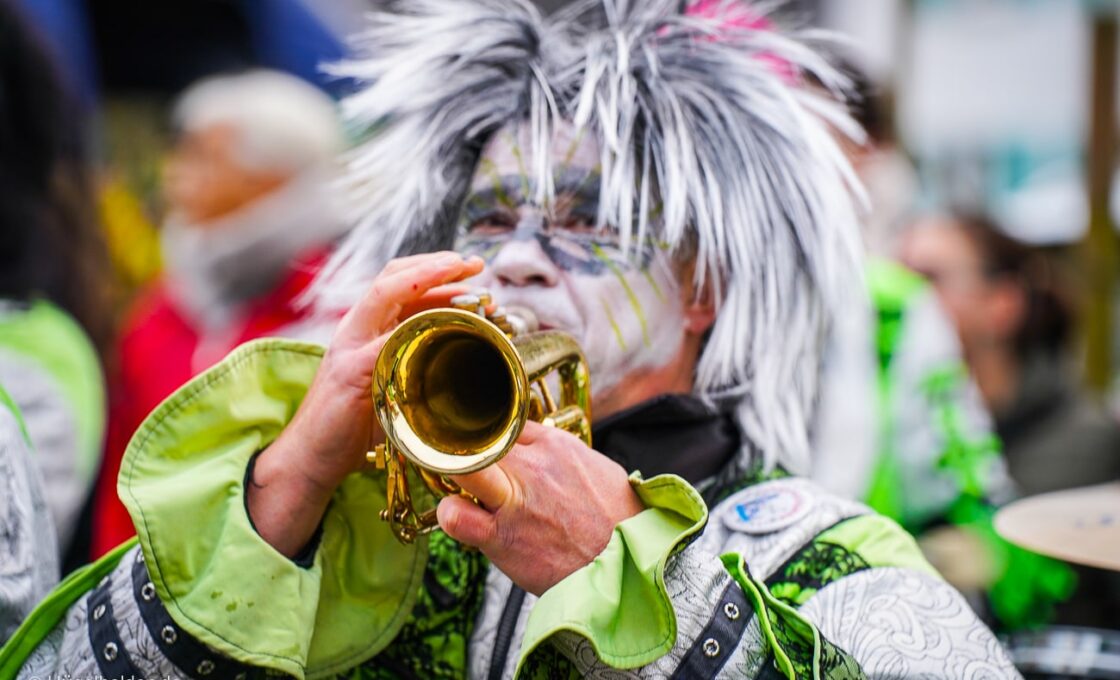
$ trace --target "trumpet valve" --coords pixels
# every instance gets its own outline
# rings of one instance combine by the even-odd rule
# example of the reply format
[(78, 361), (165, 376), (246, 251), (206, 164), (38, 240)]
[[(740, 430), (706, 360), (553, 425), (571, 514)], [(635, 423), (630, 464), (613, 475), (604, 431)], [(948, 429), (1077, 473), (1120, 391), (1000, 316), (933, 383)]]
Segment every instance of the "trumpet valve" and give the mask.
[(484, 315), (482, 301), (479, 295), (473, 294), (461, 294), (451, 298), (450, 305), (454, 308), (480, 315)]

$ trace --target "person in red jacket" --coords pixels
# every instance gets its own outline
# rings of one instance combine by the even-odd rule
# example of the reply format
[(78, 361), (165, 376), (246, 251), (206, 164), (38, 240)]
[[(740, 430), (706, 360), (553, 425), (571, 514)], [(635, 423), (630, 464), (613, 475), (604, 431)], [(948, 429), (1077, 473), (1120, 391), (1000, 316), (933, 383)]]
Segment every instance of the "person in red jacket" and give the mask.
[(317, 324), (308, 319), (299, 299), (331, 244), (343, 232), (343, 221), (333, 211), (328, 195), (331, 170), (342, 144), (342, 132), (333, 102), (315, 87), (292, 76), (268, 70), (206, 79), (187, 90), (174, 109), (175, 122), (180, 133), (166, 166), (165, 187), (170, 212), (161, 232), (166, 274), (136, 301), (123, 327), (119, 350), (119, 372), (109, 388), (112, 400), (106, 456), (99, 478), (93, 509), (93, 557), (100, 556), (134, 534), (132, 523), (117, 497), (116, 483), (123, 451), (143, 419), (167, 396), (243, 342), (263, 336), (314, 337)]

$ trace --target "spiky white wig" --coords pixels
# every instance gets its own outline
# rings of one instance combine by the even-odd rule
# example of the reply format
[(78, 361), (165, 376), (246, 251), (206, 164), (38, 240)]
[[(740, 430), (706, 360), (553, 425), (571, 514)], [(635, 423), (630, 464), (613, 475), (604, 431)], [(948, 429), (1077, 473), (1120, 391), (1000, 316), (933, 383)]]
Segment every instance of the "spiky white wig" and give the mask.
[[(396, 254), (450, 246), (457, 217), (485, 142), (501, 127), (515, 122), (531, 126), (538, 198), (546, 201), (553, 185), (548, 139), (561, 120), (595, 132), (601, 147), (600, 221), (618, 227), (625, 242), (651, 235), (696, 262), (697, 283), (712, 286), (720, 309), (696, 370), (694, 392), (710, 399), (734, 399), (743, 433), (768, 466), (777, 463), (802, 473), (808, 461), (808, 430), (817, 388), (821, 343), (831, 310), (844, 309), (847, 294), (858, 293), (858, 235), (851, 172), (829, 129), (854, 130), (833, 99), (791, 81), (790, 73), (811, 74), (828, 89), (842, 87), (842, 77), (803, 42), (722, 17), (682, 14), (679, 0), (598, 0), (546, 19), (522, 0), (409, 0), (395, 13), (376, 14), (365, 37), (370, 56), (339, 65), (336, 72), (369, 84), (343, 104), (350, 120), (376, 130), (349, 158), (349, 178), (359, 225), (328, 264), (313, 293), (326, 307), (350, 305), (379, 267)], [(742, 12), (742, 5), (728, 3), (725, 10)]]

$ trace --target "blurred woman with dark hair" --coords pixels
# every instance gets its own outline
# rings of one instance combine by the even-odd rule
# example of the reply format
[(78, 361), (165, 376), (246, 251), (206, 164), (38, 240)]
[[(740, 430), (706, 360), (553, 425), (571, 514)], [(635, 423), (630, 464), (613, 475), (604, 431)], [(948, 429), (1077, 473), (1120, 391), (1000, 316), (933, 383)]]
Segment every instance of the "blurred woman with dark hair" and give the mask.
[(1073, 323), (1072, 310), (1047, 256), (1003, 234), (988, 220), (970, 215), (924, 219), (906, 233), (900, 248), (903, 261), (932, 280), (959, 332), (966, 359), (996, 421), (997, 431), (1004, 444), (1009, 471), (1023, 493), (1034, 494), (1120, 478), (1120, 426), (1079, 392), (1067, 358)]
[[(86, 147), (86, 119), (60, 81), (54, 62), (34, 29), (10, 0), (0, 0), (0, 380), (23, 416), (44, 483), (47, 501), (64, 551), (73, 542), (88, 542), (88, 532), (77, 529), (101, 456), (105, 418), (104, 384), (99, 349), (107, 347), (112, 326), (106, 302), (109, 282), (95, 211)], [(0, 523), (4, 510), (12, 511), (13, 500), (0, 491)], [(27, 537), (54, 551), (55, 543), (34, 535)]]
[[(1120, 479), (1120, 425), (1078, 388), (1069, 354), (1073, 328), (1072, 307), (1049, 256), (1007, 236), (987, 219), (967, 214), (922, 219), (903, 234), (899, 251), (904, 262), (932, 281), (960, 336), (965, 358), (995, 420), (997, 433), (1002, 440), (1009, 473), (1024, 496)], [(1079, 587), (1073, 598), (1057, 608), (1055, 623), (1112, 627), (1120, 614), (1120, 596), (1115, 578), (1096, 570), (1077, 568)]]

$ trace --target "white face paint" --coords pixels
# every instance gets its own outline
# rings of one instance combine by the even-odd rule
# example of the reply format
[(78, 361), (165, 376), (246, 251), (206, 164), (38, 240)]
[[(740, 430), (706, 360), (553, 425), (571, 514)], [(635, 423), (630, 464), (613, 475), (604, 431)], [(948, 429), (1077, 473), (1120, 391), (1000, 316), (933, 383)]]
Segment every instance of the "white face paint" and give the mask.
[(537, 315), (543, 327), (563, 330), (577, 338), (589, 362), (594, 396), (606, 394), (640, 371), (665, 366), (678, 352), (684, 337), (684, 317), (680, 289), (667, 254), (652, 243), (632, 244), (628, 258), (622, 254), (614, 227), (596, 227), (599, 186), (599, 147), (592, 134), (580, 136), (569, 125), (559, 129), (552, 139), (556, 199), (551, 206), (535, 205), (532, 152), (526, 127), (499, 131), (486, 148), (465, 207), (456, 246), (460, 253), (481, 255), (489, 266), (472, 282), (490, 289), (499, 305), (527, 307)]

